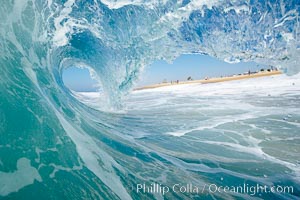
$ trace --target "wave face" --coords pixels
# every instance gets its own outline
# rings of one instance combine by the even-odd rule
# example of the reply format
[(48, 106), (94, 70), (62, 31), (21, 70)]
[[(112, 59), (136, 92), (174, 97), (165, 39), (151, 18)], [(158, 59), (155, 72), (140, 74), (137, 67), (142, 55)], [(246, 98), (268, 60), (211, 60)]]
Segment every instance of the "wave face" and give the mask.
[[(1, 2), (0, 9), (0, 128), (0, 196), (4, 198), (27, 199), (120, 199), (161, 198), (156, 195), (137, 194), (128, 187), (142, 182), (160, 181), (167, 185), (193, 175), (197, 184), (203, 184), (210, 175), (190, 167), (198, 165), (216, 169), (221, 168), (213, 163), (195, 163), (181, 159), (167, 150), (163, 153), (155, 150), (155, 141), (146, 147), (143, 140), (136, 139), (134, 126), (141, 126), (138, 116), (132, 117), (122, 114), (107, 113), (94, 110), (78, 101), (63, 84), (62, 73), (64, 69), (73, 66), (87, 67), (101, 84), (111, 107), (119, 109), (124, 96), (129, 92), (144, 67), (157, 60), (171, 61), (182, 54), (207, 54), (229, 62), (250, 61), (272, 65), (282, 69), (289, 74), (294, 74), (300, 71), (300, 29), (299, 22), (300, 4), (298, 0), (273, 1), (274, 0), (231, 1), (155, 0), (151, 1), (141, 0), (88, 0), (84, 1), (74, 0), (16, 0)], [(243, 176), (237, 169), (230, 174), (241, 182), (256, 175)], [(142, 123), (143, 128), (138, 130), (151, 130), (151, 125)], [(229, 172), (215, 169), (214, 173)], [(174, 194), (170, 194), (172, 198), (179, 198)], [(16, 184), (6, 184), (14, 180)], [(191, 198), (188, 194), (183, 198)]]

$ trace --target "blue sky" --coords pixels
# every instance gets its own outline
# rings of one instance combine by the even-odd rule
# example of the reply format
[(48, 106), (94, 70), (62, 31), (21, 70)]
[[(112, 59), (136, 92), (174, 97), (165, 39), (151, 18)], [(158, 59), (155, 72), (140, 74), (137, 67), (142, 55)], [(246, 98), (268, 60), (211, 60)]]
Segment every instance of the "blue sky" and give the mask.
[[(158, 61), (154, 62), (151, 66), (146, 67), (139, 81), (137, 86), (141, 86), (158, 83), (162, 82), (165, 78), (167, 81), (176, 80), (186, 80), (190, 76), (194, 79), (201, 79), (205, 77), (218, 77), (224, 75), (229, 75), (241, 73), (245, 72), (249, 70), (254, 71), (259, 70), (266, 67), (252, 62), (244, 63), (230, 64), (205, 55), (183, 55), (177, 58), (171, 65), (164, 61)], [(95, 89), (96, 82), (90, 78), (89, 73), (87, 69), (81, 69), (74, 67), (72, 67), (65, 70), (63, 74), (63, 79), (66, 86), (73, 90), (78, 91), (94, 91)]]
[(75, 91), (84, 92), (88, 92), (95, 91), (95, 85), (98, 83), (92, 79), (91, 78), (88, 69), (79, 68), (75, 67), (71, 67), (64, 70), (63, 75), (63, 81), (66, 86), (71, 89)]

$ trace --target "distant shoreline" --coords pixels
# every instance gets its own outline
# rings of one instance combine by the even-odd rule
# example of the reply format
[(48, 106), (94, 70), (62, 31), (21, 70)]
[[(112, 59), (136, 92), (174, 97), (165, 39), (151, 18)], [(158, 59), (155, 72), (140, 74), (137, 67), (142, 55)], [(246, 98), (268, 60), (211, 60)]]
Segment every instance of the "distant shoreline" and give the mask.
[(238, 75), (223, 77), (211, 78), (198, 80), (184, 81), (179, 81), (178, 83), (174, 82), (176, 83), (167, 82), (169, 83), (162, 83), (150, 85), (134, 89), (135, 90), (139, 90), (152, 89), (169, 86), (178, 85), (190, 84), (197, 83), (205, 84), (212, 83), (224, 82), (229, 81), (247, 79), (251, 78), (264, 77), (266, 76), (279, 75), (283, 73), (280, 71), (262, 71), (264, 72), (259, 72), (252, 74), (246, 74)]

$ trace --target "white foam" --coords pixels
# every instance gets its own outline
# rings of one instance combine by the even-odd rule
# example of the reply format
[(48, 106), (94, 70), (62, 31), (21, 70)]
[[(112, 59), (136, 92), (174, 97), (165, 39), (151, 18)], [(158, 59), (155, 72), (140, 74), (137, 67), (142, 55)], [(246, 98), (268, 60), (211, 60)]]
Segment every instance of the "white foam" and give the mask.
[(233, 10), (237, 13), (240, 14), (242, 12), (249, 12), (250, 7), (249, 9), (249, 7), (245, 5), (240, 5), (242, 6), (232, 6), (224, 9), (225, 12), (230, 12), (228, 11)]
[[(193, 129), (185, 130), (181, 130), (173, 132), (167, 132), (166, 134), (178, 137), (183, 136), (188, 133), (195, 131), (199, 131), (207, 129), (211, 129), (216, 128), (216, 127), (226, 123), (240, 121), (238, 120), (243, 120), (250, 119), (254, 117), (254, 115), (248, 114), (242, 114), (240, 115), (216, 117), (215, 118), (202, 121), (201, 122), (201, 126), (199, 126)], [(255, 117), (260, 117), (256, 115), (255, 115)]]
[[(64, 7), (61, 11), (59, 16), (58, 17), (54, 19), (55, 32), (52, 40), (56, 46), (63, 46), (67, 44), (68, 42), (67, 33), (72, 33), (72, 28), (75, 24), (76, 23), (72, 23), (72, 19), (71, 21), (69, 15), (72, 11), (72, 8), (75, 2), (75, 0), (69, 0), (64, 4)], [(65, 19), (70, 19), (63, 25), (62, 26), (61, 22)]]
[(5, 173), (0, 171), (0, 181), (1, 179), (0, 186), (0, 196), (5, 196), (13, 192), (16, 192), (22, 188), (29, 185), (33, 184), (35, 180), (40, 181), (41, 183), (42, 180), (36, 168), (32, 167), (30, 164), (30, 160), (26, 158), (20, 158), (17, 162), (17, 170), (18, 171)]

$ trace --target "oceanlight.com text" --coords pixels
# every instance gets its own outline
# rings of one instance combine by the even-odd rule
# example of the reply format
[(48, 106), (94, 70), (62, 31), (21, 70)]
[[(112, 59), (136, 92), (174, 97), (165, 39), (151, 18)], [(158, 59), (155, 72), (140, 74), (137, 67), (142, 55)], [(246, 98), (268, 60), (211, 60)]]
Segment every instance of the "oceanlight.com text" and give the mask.
[(136, 184), (136, 193), (147, 193), (156, 194), (154, 193), (165, 195), (170, 192), (173, 193), (179, 193), (200, 194), (209, 193), (213, 194), (217, 193), (238, 194), (247, 194), (253, 196), (261, 194), (273, 193), (284, 194), (284, 193), (289, 194), (293, 194), (294, 190), (293, 186), (286, 186), (276, 185), (272, 186), (262, 185), (258, 184), (254, 185), (245, 184), (236, 186), (222, 186), (215, 184), (205, 184), (202, 186), (198, 186), (191, 184), (182, 184), (178, 183), (171, 186), (166, 186), (161, 184), (155, 183), (148, 184), (142, 183), (144, 184)]

